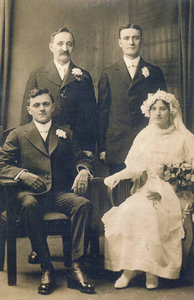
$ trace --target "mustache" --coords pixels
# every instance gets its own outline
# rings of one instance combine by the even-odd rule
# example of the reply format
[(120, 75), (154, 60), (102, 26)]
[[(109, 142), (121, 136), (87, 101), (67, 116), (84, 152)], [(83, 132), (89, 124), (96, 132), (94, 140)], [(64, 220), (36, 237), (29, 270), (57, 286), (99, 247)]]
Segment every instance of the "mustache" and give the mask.
[(63, 54), (67, 55), (71, 55), (70, 54), (68, 50), (66, 51), (61, 51), (60, 54), (62, 54), (63, 56)]

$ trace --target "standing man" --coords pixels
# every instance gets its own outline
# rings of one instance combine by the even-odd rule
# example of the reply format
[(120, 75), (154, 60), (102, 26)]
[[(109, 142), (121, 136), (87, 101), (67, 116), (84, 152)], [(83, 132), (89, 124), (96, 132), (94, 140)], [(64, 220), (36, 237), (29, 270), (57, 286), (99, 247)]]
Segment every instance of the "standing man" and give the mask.
[[(48, 211), (57, 211), (65, 214), (71, 218), (72, 242), (72, 266), (68, 275), (68, 287), (79, 289), (82, 293), (94, 293), (94, 287), (85, 281), (80, 266), (80, 262), (83, 256), (87, 251), (92, 214), (92, 205), (90, 201), (83, 197), (88, 185), (88, 178), (93, 172), (93, 168), (88, 157), (79, 147), (77, 143), (74, 139), (70, 130), (62, 130), (61, 127), (56, 126), (51, 119), (51, 115), (54, 110), (54, 99), (47, 89), (34, 88), (30, 93), (27, 102), (27, 109), (33, 120), (31, 123), (19, 127), (11, 131), (0, 151), (0, 176), (7, 178), (18, 180), (18, 193), (17, 198), (20, 217), (25, 223), (26, 232), (30, 240), (33, 249), (36, 253), (41, 266), (42, 272), (41, 281), (38, 290), (39, 294), (49, 294), (53, 291), (54, 285), (54, 268), (51, 262), (50, 255), (45, 233), (43, 219), (43, 214)], [(70, 173), (74, 178), (73, 188), (74, 194), (71, 190)]]
[(61, 126), (65, 125), (69, 125), (82, 150), (90, 157), (92, 156), (95, 151), (95, 147), (97, 131), (96, 104), (94, 89), (91, 76), (88, 72), (74, 65), (70, 59), (75, 47), (75, 40), (73, 35), (67, 28), (63, 27), (54, 32), (51, 36), (51, 41), (49, 45), (50, 50), (53, 54), (53, 60), (47, 65), (37, 69), (32, 72), (27, 82), (23, 99), (21, 119), (21, 125), (29, 123), (31, 119), (26, 109), (26, 103), (30, 90), (36, 87), (47, 88), (53, 96), (55, 101), (55, 109), (52, 115), (54, 122)]
[(143, 41), (142, 34), (142, 28), (138, 25), (129, 24), (119, 27), (119, 45), (123, 52), (123, 57), (119, 61), (105, 69), (102, 74), (99, 84), (99, 99), (98, 103), (99, 117), (99, 126), (98, 147), (100, 160), (108, 165), (110, 170), (110, 175), (118, 172), (125, 167), (124, 161), (136, 135), (146, 124), (141, 112), (140, 107), (147, 98), (148, 93), (155, 93), (159, 88), (166, 91), (166, 85), (162, 70), (158, 67), (144, 61), (140, 55), (141, 46)]

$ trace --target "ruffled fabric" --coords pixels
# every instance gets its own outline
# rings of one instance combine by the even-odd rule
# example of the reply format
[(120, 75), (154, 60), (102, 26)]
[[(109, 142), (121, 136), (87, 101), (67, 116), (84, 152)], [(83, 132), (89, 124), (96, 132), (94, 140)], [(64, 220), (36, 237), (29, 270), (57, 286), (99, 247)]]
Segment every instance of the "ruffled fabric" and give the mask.
[[(126, 167), (135, 178), (146, 170), (148, 177), (146, 183), (141, 187), (136, 189), (135, 193), (118, 207), (114, 207), (103, 216), (102, 220), (105, 226), (105, 268), (115, 271), (125, 269), (149, 272), (161, 277), (175, 279), (179, 277), (182, 260), (182, 249), (181, 240), (184, 236), (181, 206), (184, 210), (193, 204), (193, 197), (189, 197), (190, 193), (185, 190), (176, 194), (169, 183), (163, 181), (163, 176), (164, 166), (185, 161), (191, 163), (194, 157), (194, 148), (187, 147), (193, 143), (193, 140), (187, 141), (184, 135), (172, 125), (166, 130), (157, 129), (156, 126), (151, 124), (144, 129), (140, 133), (136, 138), (132, 147), (127, 156), (125, 161)], [(183, 205), (180, 205), (179, 195), (182, 200)], [(150, 198), (149, 194), (157, 196)]]

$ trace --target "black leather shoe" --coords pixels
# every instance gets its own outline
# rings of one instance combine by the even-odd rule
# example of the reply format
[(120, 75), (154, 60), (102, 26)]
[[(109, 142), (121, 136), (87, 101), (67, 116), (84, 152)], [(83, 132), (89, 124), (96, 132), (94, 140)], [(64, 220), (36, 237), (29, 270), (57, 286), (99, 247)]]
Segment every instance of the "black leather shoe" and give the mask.
[(80, 292), (90, 294), (94, 294), (95, 292), (94, 286), (91, 284), (87, 282), (85, 282), (84, 275), (83, 275), (78, 263), (73, 262), (72, 265), (71, 269), (67, 277), (67, 282), (68, 288), (74, 289), (78, 289)]
[(40, 285), (38, 288), (38, 293), (43, 295), (47, 295), (52, 293), (54, 289), (54, 271), (51, 272), (50, 270), (42, 270), (41, 280)]
[(39, 258), (36, 252), (32, 250), (29, 256), (28, 257), (28, 263), (33, 264), (39, 264), (40, 262)]

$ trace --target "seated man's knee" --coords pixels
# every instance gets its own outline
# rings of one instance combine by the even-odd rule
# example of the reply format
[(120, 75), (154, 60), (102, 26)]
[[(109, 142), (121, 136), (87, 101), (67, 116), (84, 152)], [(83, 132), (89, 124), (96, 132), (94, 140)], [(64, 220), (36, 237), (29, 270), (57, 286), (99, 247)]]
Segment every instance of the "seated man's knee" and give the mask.
[(30, 195), (28, 195), (22, 198), (22, 205), (23, 207), (29, 209), (27, 208), (31, 208), (36, 207), (38, 203), (34, 196)]
[(91, 201), (83, 197), (80, 197), (80, 207), (89, 208), (87, 209), (92, 209), (92, 205)]

